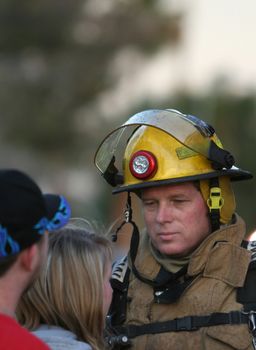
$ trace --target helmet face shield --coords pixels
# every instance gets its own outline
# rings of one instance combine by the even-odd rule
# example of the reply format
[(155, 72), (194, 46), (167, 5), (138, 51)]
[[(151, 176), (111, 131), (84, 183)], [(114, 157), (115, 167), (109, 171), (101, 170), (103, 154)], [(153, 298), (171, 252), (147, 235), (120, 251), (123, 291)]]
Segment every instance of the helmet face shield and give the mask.
[(134, 125), (129, 128), (122, 126), (109, 134), (103, 141), (99, 147), (95, 155), (94, 162), (96, 166), (103, 175), (107, 170), (114, 156), (115, 159), (115, 165), (119, 170), (122, 165), (122, 157), (128, 140), (132, 134), (137, 128), (137, 125)]
[[(206, 173), (210, 177), (230, 174), (238, 179), (247, 178), (251, 177), (250, 173), (241, 170), (237, 168), (233, 167), (234, 160), (230, 153), (223, 149), (221, 143), (212, 127), (203, 121), (193, 116), (183, 114), (175, 110), (147, 110), (136, 114), (130, 118), (122, 125), (109, 134), (103, 141), (97, 150), (94, 161), (96, 166), (106, 179), (114, 187), (120, 185), (120, 191), (128, 190), (131, 184), (126, 182), (127, 176), (127, 163), (134, 155), (137, 152), (145, 151), (149, 153), (154, 149), (159, 168), (154, 179), (135, 180), (134, 184), (140, 186), (141, 182), (147, 183), (153, 181), (179, 179), (179, 180), (188, 181), (187, 177), (191, 175), (191, 179), (206, 177)], [(161, 163), (164, 162), (164, 157), (160, 154), (165, 152), (165, 159), (169, 157), (168, 151), (177, 146), (176, 143), (180, 144), (181, 152), (190, 153), (192, 168), (196, 164), (195, 170), (189, 170), (188, 175), (182, 169), (185, 162), (179, 162), (180, 156), (167, 166), (173, 165), (173, 169), (178, 169), (174, 173), (170, 173), (161, 171)], [(144, 131), (149, 132), (149, 137), (140, 143), (138, 147), (134, 148), (130, 145), (137, 141), (138, 137), (143, 137)], [(139, 159), (142, 165), (145, 160)], [(196, 166), (199, 161), (200, 167)]]
[(197, 125), (180, 112), (172, 110), (148, 110), (136, 114), (129, 119), (129, 120), (109, 134), (103, 141), (96, 152), (95, 163), (99, 170), (103, 173), (107, 168), (113, 156), (114, 155), (125, 146), (129, 138), (138, 127), (142, 125), (151, 126), (159, 129), (169, 134), (174, 137), (179, 141), (196, 152), (208, 157), (210, 145), (209, 135), (206, 134), (206, 127), (204, 128), (202, 123)]

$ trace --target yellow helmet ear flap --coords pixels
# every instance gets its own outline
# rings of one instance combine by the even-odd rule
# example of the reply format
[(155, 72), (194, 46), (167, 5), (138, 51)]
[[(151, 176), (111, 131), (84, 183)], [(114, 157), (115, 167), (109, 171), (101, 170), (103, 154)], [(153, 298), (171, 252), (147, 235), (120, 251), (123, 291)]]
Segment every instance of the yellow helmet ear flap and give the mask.
[[(234, 194), (229, 177), (225, 176), (221, 176), (220, 178), (219, 176), (219, 187), (221, 190), (221, 196), (223, 201), (223, 205), (220, 210), (220, 221), (222, 224), (226, 224), (230, 222), (235, 211), (236, 207), (235, 197)], [(210, 183), (209, 179), (204, 179), (206, 180), (200, 180), (200, 190), (204, 199), (208, 206), (210, 206), (208, 204), (210, 196), (210, 187), (209, 183)]]

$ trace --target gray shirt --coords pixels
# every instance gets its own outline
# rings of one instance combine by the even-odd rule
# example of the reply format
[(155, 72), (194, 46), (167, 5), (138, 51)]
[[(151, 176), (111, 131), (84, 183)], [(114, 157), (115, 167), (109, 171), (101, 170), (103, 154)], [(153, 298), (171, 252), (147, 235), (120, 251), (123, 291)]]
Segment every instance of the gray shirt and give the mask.
[(91, 346), (84, 342), (78, 341), (75, 334), (60, 327), (44, 325), (40, 325), (36, 330), (32, 332), (32, 333), (44, 342), (53, 350), (92, 350)]

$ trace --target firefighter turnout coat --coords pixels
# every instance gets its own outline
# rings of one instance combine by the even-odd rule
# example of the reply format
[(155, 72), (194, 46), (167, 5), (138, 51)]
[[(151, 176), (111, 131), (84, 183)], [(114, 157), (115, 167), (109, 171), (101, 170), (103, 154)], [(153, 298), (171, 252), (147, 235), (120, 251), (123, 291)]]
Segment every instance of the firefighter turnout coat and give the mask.
[[(132, 328), (128, 334), (131, 338), (131, 350), (183, 350), (187, 349), (200, 350), (228, 350), (233, 349), (246, 350), (253, 349), (251, 333), (246, 322), (240, 322), (238, 315), (242, 314), (243, 306), (237, 300), (237, 290), (244, 285), (251, 258), (251, 252), (241, 246), (245, 233), (245, 222), (237, 215), (235, 223), (224, 227), (210, 234), (193, 253), (190, 257), (186, 271), (173, 282), (174, 294), (171, 287), (156, 290), (150, 285), (141, 281), (130, 270), (128, 289), (126, 296), (126, 319), (122, 326), (130, 325), (137, 326), (153, 324), (152, 329), (142, 331), (138, 336)], [(145, 231), (140, 238), (140, 243), (135, 263), (136, 268), (144, 277), (152, 280), (156, 279), (161, 267), (151, 253), (148, 236)], [(160, 330), (152, 331), (157, 324), (171, 320), (171, 328), (165, 328), (165, 322)], [(120, 276), (125, 276), (125, 271), (130, 269), (122, 260), (121, 266), (122, 272), (118, 277), (120, 283)], [(226, 314), (224, 324), (219, 324), (222, 314)], [(114, 272), (118, 265), (113, 269), (113, 280), (118, 276)], [(227, 319), (227, 313), (230, 317), (230, 325)], [(125, 327), (121, 330), (125, 334)], [(218, 321), (214, 322), (215, 316)], [(208, 322), (211, 317), (212, 323)]]

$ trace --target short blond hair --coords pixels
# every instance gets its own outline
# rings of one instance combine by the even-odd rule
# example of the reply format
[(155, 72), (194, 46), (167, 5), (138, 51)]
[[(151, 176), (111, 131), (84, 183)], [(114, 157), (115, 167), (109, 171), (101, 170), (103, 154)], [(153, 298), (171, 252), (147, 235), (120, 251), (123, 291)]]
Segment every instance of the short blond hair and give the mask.
[(103, 280), (107, 264), (111, 261), (112, 253), (110, 241), (105, 237), (82, 227), (78, 227), (72, 224), (68, 224), (63, 228), (49, 234), (49, 248), (47, 261), (39, 277), (22, 297), (17, 309), (17, 317), (19, 322), (29, 330), (34, 330), (41, 324), (45, 324), (59, 326), (71, 331), (77, 336), (79, 340), (89, 343), (94, 350), (102, 349), (103, 343), (104, 316), (103, 311)]

